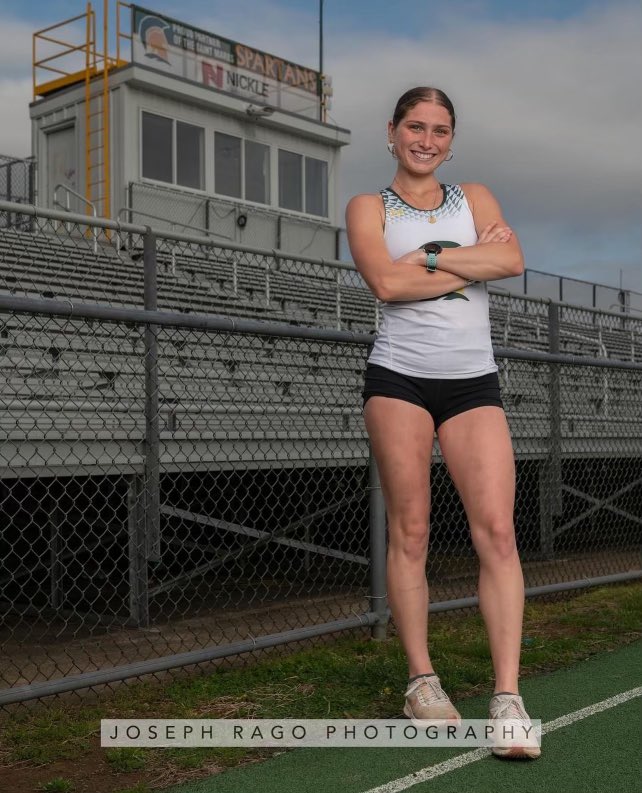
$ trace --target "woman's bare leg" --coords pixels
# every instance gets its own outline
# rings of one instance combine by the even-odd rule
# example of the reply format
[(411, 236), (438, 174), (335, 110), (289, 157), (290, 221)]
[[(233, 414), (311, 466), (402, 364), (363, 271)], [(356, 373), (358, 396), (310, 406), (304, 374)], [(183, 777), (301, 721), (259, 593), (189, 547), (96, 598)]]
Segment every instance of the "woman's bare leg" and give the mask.
[(434, 431), (432, 416), (424, 409), (406, 401), (374, 395), (365, 404), (364, 419), (379, 472), (388, 520), (387, 596), (397, 631), (408, 660), (409, 677), (433, 671), (427, 644), (427, 631), (429, 594), (425, 571), (428, 545), (430, 502), (430, 469)]
[(472, 409), (446, 420), (437, 431), (443, 455), (454, 483), (460, 493), (470, 525), (472, 539), (480, 561), (479, 590), (480, 610), (486, 624), (496, 681), (494, 690), (518, 693), (518, 683), (524, 600), (524, 582), (516, 544), (513, 517), (515, 494), (515, 470), (513, 449), (506, 417), (502, 408), (488, 406)]

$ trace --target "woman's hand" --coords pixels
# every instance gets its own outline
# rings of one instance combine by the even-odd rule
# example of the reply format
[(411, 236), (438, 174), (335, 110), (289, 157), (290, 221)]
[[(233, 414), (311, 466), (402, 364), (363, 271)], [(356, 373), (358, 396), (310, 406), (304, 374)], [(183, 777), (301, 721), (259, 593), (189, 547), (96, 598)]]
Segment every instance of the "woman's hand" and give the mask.
[(507, 242), (511, 239), (512, 231), (508, 226), (498, 226), (498, 221), (494, 221), (486, 226), (481, 233), (476, 244), (481, 244), (499, 242)]

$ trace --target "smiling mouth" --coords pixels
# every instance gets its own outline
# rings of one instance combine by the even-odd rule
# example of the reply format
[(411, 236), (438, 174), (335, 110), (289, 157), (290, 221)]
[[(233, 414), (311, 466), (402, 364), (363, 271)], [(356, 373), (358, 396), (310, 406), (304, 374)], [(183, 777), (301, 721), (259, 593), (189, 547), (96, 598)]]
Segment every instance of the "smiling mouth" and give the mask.
[(435, 156), (437, 155), (423, 152), (419, 152), (411, 150), (411, 154), (417, 159), (426, 162), (430, 161), (435, 158)]

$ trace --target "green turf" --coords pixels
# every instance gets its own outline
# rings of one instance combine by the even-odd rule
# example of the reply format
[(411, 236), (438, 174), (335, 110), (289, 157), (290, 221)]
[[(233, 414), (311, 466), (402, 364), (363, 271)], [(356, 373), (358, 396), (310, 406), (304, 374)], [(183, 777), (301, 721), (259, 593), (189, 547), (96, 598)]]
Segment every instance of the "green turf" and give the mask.
[[(471, 793), (492, 793), (511, 790), (520, 793), (588, 793), (638, 793), (642, 731), (640, 725), (641, 698), (636, 699), (544, 736), (542, 758), (533, 762), (507, 762), (491, 757), (446, 775), (412, 787), (412, 793), (451, 791)], [(172, 787), (165, 793), (295, 793), (312, 788), (318, 793), (358, 793), (470, 750), (442, 748), (424, 749), (391, 748), (385, 749), (301, 749), (288, 751), (260, 764), (234, 769), (193, 784)], [(622, 649), (594, 656), (567, 669), (524, 680), (521, 689), (531, 716), (545, 722), (642, 685), (642, 642), (635, 642)], [(487, 716), (487, 696), (463, 700), (460, 708), (464, 717), (478, 718)]]

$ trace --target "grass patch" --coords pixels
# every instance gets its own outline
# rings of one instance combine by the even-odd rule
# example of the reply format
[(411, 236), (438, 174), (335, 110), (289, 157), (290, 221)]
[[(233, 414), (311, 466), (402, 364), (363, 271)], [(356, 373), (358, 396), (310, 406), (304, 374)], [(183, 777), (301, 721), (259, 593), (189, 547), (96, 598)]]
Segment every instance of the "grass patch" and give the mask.
[(123, 789), (116, 791), (116, 793), (152, 793), (151, 788), (145, 783), (139, 783), (134, 786)]
[(42, 784), (37, 789), (43, 793), (72, 793), (74, 789), (73, 785), (71, 782), (60, 777), (58, 777)]
[[(94, 789), (125, 793), (146, 793), (159, 787), (158, 779), (166, 780), (164, 786), (271, 756), (277, 750), (233, 748), (157, 750), (131, 749), (99, 750), (100, 718), (387, 718), (400, 716), (407, 669), (404, 653), (396, 636), (382, 642), (344, 637), (332, 643), (239, 669), (221, 668), (207, 676), (166, 683), (139, 683), (120, 688), (102, 704), (68, 704), (18, 714), (5, 726), (3, 750), (0, 754), (0, 790), (4, 768), (8, 773), (17, 762), (42, 767), (45, 780), (48, 765), (69, 760), (80, 766), (93, 755), (93, 765), (86, 768)], [(525, 608), (521, 671), (522, 678), (565, 667), (596, 653), (613, 649), (641, 638), (642, 582), (584, 591), (560, 602), (529, 601)], [(493, 691), (493, 673), (484, 625), (480, 615), (453, 612), (430, 615), (431, 654), (442, 681), (455, 699)], [(136, 772), (137, 785), (127, 787), (126, 777), (119, 788), (115, 783), (120, 774)], [(102, 788), (96, 774), (97, 759), (102, 758), (106, 783)]]
[(137, 749), (129, 747), (123, 747), (106, 750), (105, 754), (108, 762), (115, 771), (128, 772), (136, 771), (145, 767), (147, 758), (145, 752), (141, 749)]

